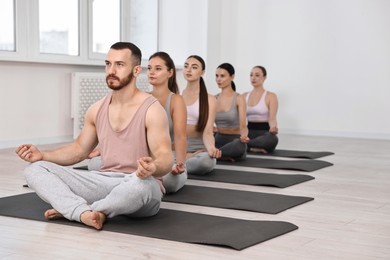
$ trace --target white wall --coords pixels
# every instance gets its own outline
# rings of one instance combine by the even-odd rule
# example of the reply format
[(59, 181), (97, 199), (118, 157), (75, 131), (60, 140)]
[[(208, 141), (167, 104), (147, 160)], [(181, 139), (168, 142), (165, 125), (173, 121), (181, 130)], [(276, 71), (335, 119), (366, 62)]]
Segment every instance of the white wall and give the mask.
[(199, 0), (195, 1), (185, 0), (160, 0), (159, 39), (159, 50), (169, 53), (177, 67), (182, 67), (186, 58), (190, 55), (195, 54), (205, 57), (207, 53), (207, 0)]
[[(390, 139), (390, 121), (387, 115), (390, 110), (390, 79), (389, 75), (390, 69), (390, 0), (200, 0), (160, 0), (161, 6), (160, 49), (171, 54), (177, 65), (181, 66), (188, 55), (197, 54), (205, 58), (207, 65), (206, 80), (210, 93), (218, 92), (214, 80), (215, 69), (221, 62), (230, 62), (236, 67), (236, 84), (240, 92), (250, 91), (249, 72), (253, 65), (264, 65), (270, 72), (265, 86), (279, 95), (280, 109), (278, 116), (280, 131), (286, 133)], [(45, 143), (71, 140), (73, 123), (70, 117), (70, 72), (103, 72), (105, 67), (98, 67), (8, 62), (0, 61), (0, 148), (13, 147), (23, 142)], [(184, 82), (179, 71), (179, 82), (183, 88)]]
[(62, 65), (11, 62), (0, 62), (0, 148), (9, 147), (14, 147), (24, 142), (43, 143), (72, 141), (73, 123), (71, 116), (71, 73), (76, 71), (95, 72), (104, 72), (104, 67), (93, 67)]
[(263, 65), (268, 69), (269, 74), (265, 87), (279, 95), (280, 107), (278, 119), (281, 132), (321, 135), (390, 139), (390, 121), (387, 114), (390, 110), (390, 33), (390, 1), (384, 0), (250, 0), (231, 1), (222, 1), (225, 10), (221, 24), (221, 62), (228, 61), (236, 67), (236, 84), (241, 91), (250, 90), (249, 73), (251, 67), (258, 64)]

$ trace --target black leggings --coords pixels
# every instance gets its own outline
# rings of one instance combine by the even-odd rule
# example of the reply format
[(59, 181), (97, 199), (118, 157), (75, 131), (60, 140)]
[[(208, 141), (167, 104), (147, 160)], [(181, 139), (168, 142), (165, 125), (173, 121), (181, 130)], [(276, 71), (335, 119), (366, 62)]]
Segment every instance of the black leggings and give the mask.
[(273, 134), (268, 131), (256, 130), (249, 130), (249, 136), (250, 140), (248, 143), (248, 150), (253, 147), (254, 148), (263, 149), (267, 151), (269, 153), (275, 150), (276, 147), (278, 143), (278, 139), (277, 135)]
[(241, 142), (239, 138), (240, 138), (240, 135), (232, 135), (216, 133), (215, 138), (215, 146), (219, 149), (221, 150), (223, 159), (225, 157), (232, 158), (236, 160), (244, 160), (246, 157), (247, 144)]
[(263, 122), (259, 123), (249, 122), (248, 124), (248, 128), (249, 132), (248, 136), (250, 140), (248, 144), (248, 151), (252, 148), (264, 149), (265, 150), (269, 153), (275, 150), (276, 147), (278, 143), (278, 136), (269, 132), (269, 127), (268, 122)]

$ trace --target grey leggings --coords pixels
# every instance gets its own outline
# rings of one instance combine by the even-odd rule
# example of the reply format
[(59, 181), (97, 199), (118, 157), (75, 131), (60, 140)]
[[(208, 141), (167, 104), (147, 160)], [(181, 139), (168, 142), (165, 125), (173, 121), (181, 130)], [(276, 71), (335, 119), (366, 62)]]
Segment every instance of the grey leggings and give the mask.
[(163, 185), (166, 191), (166, 193), (172, 193), (176, 192), (182, 188), (185, 184), (187, 180), (188, 175), (187, 174), (187, 168), (183, 173), (176, 175), (171, 174), (173, 173), (169, 173), (163, 176)]
[(140, 179), (134, 174), (129, 174), (114, 172), (81, 171), (44, 161), (39, 161), (29, 165), (24, 172), (25, 177), (28, 185), (36, 192), (39, 197), (49, 204), (67, 219), (80, 222), (80, 215), (85, 211), (90, 210), (103, 212), (109, 218), (122, 214), (136, 217), (153, 216), (159, 211), (162, 195), (160, 187), (156, 180), (152, 177), (145, 179)]
[[(216, 165), (216, 159), (210, 157), (207, 151), (205, 152), (200, 152), (186, 160), (186, 165), (188, 174), (199, 175), (205, 175), (212, 171)], [(193, 153), (199, 151), (206, 150), (201, 137), (189, 137), (191, 138), (187, 138), (187, 150), (189, 153)]]
[[(163, 181), (163, 185), (166, 191), (166, 193), (172, 193), (176, 192), (184, 186), (187, 180), (187, 170), (183, 173), (176, 175), (171, 174), (173, 173), (169, 173), (163, 176), (162, 181)], [(102, 162), (101, 160), (101, 156), (97, 156), (89, 160), (88, 165), (88, 170), (93, 171), (100, 171)]]
[(187, 170), (188, 174), (199, 175), (205, 175), (212, 171), (216, 165), (216, 159), (209, 156), (208, 152), (201, 152), (196, 154), (196, 155), (192, 157), (187, 159), (186, 162)]
[(248, 150), (253, 147), (254, 148), (264, 149), (265, 150), (269, 153), (275, 150), (276, 147), (278, 143), (278, 139), (277, 135), (273, 134), (272, 135), (269, 131), (263, 130), (257, 130), (249, 129), (249, 133), (248, 136), (250, 140), (248, 144)]
[(244, 160), (246, 157), (246, 152), (247, 146), (246, 144), (241, 142), (239, 138), (240, 138), (240, 135), (233, 135), (223, 134), (217, 133), (215, 136), (215, 144), (217, 148), (221, 150), (222, 154), (222, 158), (228, 157), (237, 160)]

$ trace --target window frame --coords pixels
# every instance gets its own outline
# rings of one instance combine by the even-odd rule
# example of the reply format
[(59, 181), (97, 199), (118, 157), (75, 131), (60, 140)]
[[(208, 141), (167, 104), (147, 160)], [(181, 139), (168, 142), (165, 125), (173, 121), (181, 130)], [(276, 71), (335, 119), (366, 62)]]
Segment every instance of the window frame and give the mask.
[[(79, 8), (79, 56), (66, 55), (62, 54), (52, 54), (40, 53), (39, 24), (39, 0), (14, 0), (14, 15), (15, 37), (15, 51), (0, 51), (0, 61), (14, 61), (27, 62), (46, 63), (61, 64), (84, 65), (93, 65), (102, 66), (105, 58), (105, 54), (95, 53), (92, 50), (92, 4), (93, 0), (78, 0)], [(131, 5), (130, 1), (120, 0), (120, 40), (127, 41), (131, 38), (126, 31), (129, 26), (130, 18), (126, 11)], [(157, 22), (156, 29), (157, 37), (159, 29)], [(157, 10), (159, 10), (159, 1), (157, 0)], [(159, 11), (157, 13), (157, 21), (159, 20)], [(158, 42), (156, 45), (156, 52), (158, 49)]]

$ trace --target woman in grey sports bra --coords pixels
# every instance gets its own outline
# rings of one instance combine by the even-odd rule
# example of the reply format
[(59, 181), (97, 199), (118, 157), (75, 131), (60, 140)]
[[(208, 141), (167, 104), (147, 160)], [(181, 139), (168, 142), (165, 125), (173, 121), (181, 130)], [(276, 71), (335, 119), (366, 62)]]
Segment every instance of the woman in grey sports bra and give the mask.
[(159, 102), (165, 108), (168, 120), (171, 139), (172, 143), (172, 147), (175, 157), (175, 163), (171, 172), (163, 176), (163, 184), (166, 190), (166, 193), (176, 192), (184, 186), (187, 179), (186, 160), (187, 151), (186, 132), (186, 107), (183, 99), (179, 94), (179, 89), (176, 80), (176, 71), (174, 63), (170, 56), (164, 52), (155, 52), (149, 59), (149, 63), (147, 69), (147, 73), (149, 81), (153, 88), (151, 93)]
[(217, 110), (215, 122), (216, 126), (215, 142), (217, 147), (222, 151), (222, 160), (228, 160), (233, 161), (244, 160), (246, 157), (247, 142), (249, 141), (248, 134), (248, 130), (246, 124), (246, 105), (244, 97), (235, 92), (236, 88), (234, 81), (235, 69), (230, 63), (223, 63), (216, 68), (216, 82), (221, 91), (221, 93), (216, 96), (217, 100)]

